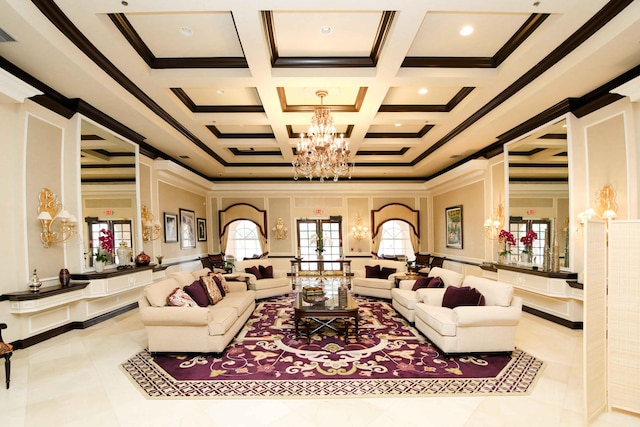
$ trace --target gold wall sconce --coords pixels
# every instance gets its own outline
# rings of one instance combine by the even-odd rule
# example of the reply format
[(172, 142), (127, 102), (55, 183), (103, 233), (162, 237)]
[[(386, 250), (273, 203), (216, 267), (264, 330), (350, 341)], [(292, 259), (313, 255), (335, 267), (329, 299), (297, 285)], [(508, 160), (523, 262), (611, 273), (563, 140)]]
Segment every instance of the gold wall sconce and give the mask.
[(617, 216), (617, 211), (618, 207), (615, 201), (616, 194), (615, 191), (611, 185), (606, 185), (597, 193), (596, 202), (596, 209), (589, 208), (577, 215), (581, 225), (595, 217), (600, 219), (609, 221), (615, 219)]
[(486, 219), (484, 223), (484, 227), (485, 237), (491, 240), (496, 240), (504, 226), (505, 219), (504, 216), (504, 207), (502, 203), (495, 209), (491, 218)]
[(286, 239), (288, 234), (288, 230), (284, 223), (283, 218), (279, 217), (276, 222), (276, 225), (272, 228), (272, 232), (274, 236), (275, 236), (277, 240), (282, 240)]
[(356, 240), (360, 240), (364, 239), (367, 235), (368, 231), (368, 227), (363, 226), (361, 220), (361, 219), (358, 214), (356, 218), (355, 226), (352, 227), (352, 233), (354, 237)]
[(147, 242), (158, 239), (162, 233), (162, 229), (159, 223), (154, 221), (154, 216), (150, 210), (148, 209), (146, 205), (143, 205), (141, 209), (142, 236), (144, 242)]
[(76, 227), (77, 219), (66, 210), (64, 210), (56, 195), (49, 189), (43, 188), (39, 195), (39, 202), (37, 219), (40, 220), (42, 230), (40, 235), (42, 244), (45, 248), (49, 248), (54, 244), (64, 242), (76, 234)]

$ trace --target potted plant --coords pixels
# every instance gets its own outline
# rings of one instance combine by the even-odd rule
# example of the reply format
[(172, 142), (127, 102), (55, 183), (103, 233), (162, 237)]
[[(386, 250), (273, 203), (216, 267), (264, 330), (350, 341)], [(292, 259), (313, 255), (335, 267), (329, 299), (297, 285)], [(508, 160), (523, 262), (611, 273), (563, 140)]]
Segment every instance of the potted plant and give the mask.
[(533, 251), (532, 247), (533, 243), (538, 236), (533, 230), (529, 230), (522, 238), (521, 236), (520, 242), (524, 245), (524, 249), (521, 253), (520, 258), (521, 263), (529, 265), (533, 263)]
[(499, 253), (498, 262), (501, 264), (505, 264), (509, 263), (511, 255), (511, 246), (516, 244), (515, 238), (513, 234), (503, 229), (500, 232), (498, 236), (499, 241), (503, 244), (503, 249)]
[(96, 255), (96, 263), (95, 267), (97, 272), (102, 272), (106, 263), (113, 259), (114, 242), (113, 233), (111, 230), (101, 229), (99, 238), (100, 246)]

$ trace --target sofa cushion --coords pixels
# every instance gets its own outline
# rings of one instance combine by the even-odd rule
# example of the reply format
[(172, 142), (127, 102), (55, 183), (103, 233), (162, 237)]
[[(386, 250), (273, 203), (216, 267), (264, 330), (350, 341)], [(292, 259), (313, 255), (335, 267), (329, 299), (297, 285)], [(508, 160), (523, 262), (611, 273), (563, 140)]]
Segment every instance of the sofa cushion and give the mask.
[(236, 309), (232, 307), (225, 307), (211, 306), (209, 309), (209, 316), (210, 320), (208, 325), (209, 329), (209, 334), (213, 336), (218, 335), (222, 335), (230, 329), (238, 319), (238, 317)]
[(219, 308), (225, 307), (235, 309), (237, 317), (241, 316), (244, 311), (255, 301), (255, 292), (248, 292), (238, 292), (229, 294), (221, 301), (214, 307)]
[(397, 269), (395, 268), (385, 267), (381, 267), (380, 272), (379, 278), (384, 279), (388, 279), (388, 277), (392, 274), (396, 273)]
[(194, 280), (192, 284), (184, 287), (184, 291), (196, 302), (199, 307), (205, 307), (209, 305), (209, 299), (206, 291), (202, 284), (199, 280)]
[(167, 303), (169, 306), (180, 307), (198, 307), (198, 304), (182, 289), (178, 287), (172, 292), (171, 292), (167, 298)]
[(365, 277), (368, 278), (380, 278), (380, 274), (381, 270), (380, 265), (371, 266), (365, 265)]
[(475, 276), (466, 276), (464, 280), (464, 285), (467, 286), (474, 287), (480, 291), (485, 298), (485, 303), (488, 307), (493, 305), (506, 307), (510, 306), (513, 296), (514, 290), (513, 286), (502, 282)]
[(476, 289), (465, 286), (459, 287), (450, 286), (446, 288), (442, 303), (442, 307), (453, 308), (460, 306), (480, 306), (484, 305), (484, 298), (480, 292)]
[(175, 288), (180, 286), (179, 282), (171, 278), (167, 278), (149, 285), (144, 288), (144, 294), (148, 301), (151, 306), (156, 307), (163, 307), (167, 305), (167, 297)]
[(214, 305), (223, 299), (223, 297), (217, 285), (212, 277), (207, 275), (200, 277), (200, 281), (207, 291), (207, 295), (211, 304)]
[(460, 287), (465, 276), (461, 274), (454, 271), (438, 267), (434, 267), (430, 269), (428, 276), (431, 277), (440, 277), (444, 283), (445, 287), (453, 286)]
[(264, 280), (265, 279), (273, 278), (273, 266), (266, 266), (260, 265), (258, 266), (260, 274)]
[(252, 266), (248, 268), (245, 268), (245, 272), (251, 274), (252, 274), (259, 280), (263, 278), (261, 274), (258, 266)]
[[(225, 277), (223, 273), (217, 272), (213, 272), (209, 273), (209, 275), (215, 278), (216, 277), (220, 280), (221, 290), (224, 296), (228, 293), (230, 292), (230, 288)], [(218, 283), (217, 280), (216, 283)]]
[(187, 271), (180, 271), (169, 274), (172, 279), (173, 278), (178, 281), (181, 286), (183, 287), (188, 285), (192, 283), (194, 279), (196, 279), (199, 277), (194, 277), (191, 272)]
[(226, 292), (222, 284), (222, 280), (221, 277), (214, 275), (209, 275), (214, 281), (223, 299), (226, 295)]

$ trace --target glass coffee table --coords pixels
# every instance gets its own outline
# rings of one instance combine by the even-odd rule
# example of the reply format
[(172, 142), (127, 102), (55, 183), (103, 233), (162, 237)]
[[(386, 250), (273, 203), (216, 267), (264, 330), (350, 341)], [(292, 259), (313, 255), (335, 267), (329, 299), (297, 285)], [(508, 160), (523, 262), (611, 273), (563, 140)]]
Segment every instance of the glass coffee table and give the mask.
[(358, 331), (359, 315), (357, 302), (350, 293), (347, 296), (347, 302), (344, 306), (340, 306), (337, 292), (328, 292), (326, 296), (326, 300), (315, 303), (306, 302), (303, 297), (303, 293), (299, 290), (296, 294), (294, 306), (294, 312), (296, 336), (300, 337), (300, 324), (302, 323), (309, 344), (311, 336), (322, 329), (327, 328), (337, 333), (339, 336), (343, 334), (345, 343), (347, 343), (350, 329), (354, 330), (356, 340), (359, 339)]

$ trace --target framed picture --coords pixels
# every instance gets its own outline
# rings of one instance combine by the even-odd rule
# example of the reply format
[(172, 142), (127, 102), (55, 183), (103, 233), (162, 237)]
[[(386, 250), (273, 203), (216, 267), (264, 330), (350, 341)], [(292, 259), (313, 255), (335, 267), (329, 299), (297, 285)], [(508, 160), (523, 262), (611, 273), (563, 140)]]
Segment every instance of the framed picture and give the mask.
[(450, 207), (445, 209), (446, 221), (446, 247), (449, 248), (462, 249), (463, 245), (463, 234), (462, 211), (462, 205)]
[(197, 218), (197, 241), (206, 241), (207, 239), (206, 219), (202, 218)]
[(172, 213), (164, 212), (164, 239), (165, 243), (178, 243), (178, 218), (177, 214)]
[(179, 208), (180, 218), (180, 237), (181, 249), (190, 248), (196, 248), (196, 229), (195, 231), (196, 224), (195, 215), (194, 211)]

